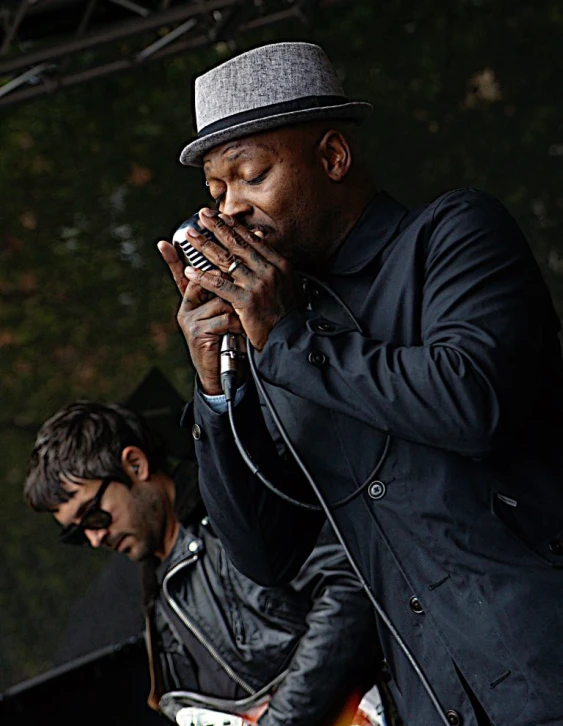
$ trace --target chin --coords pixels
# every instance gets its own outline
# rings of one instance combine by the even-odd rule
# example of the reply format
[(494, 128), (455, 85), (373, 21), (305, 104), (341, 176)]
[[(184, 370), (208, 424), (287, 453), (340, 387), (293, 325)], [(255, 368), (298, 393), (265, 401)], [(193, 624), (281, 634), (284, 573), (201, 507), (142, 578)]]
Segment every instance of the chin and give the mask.
[(132, 561), (137, 562), (143, 559), (143, 553), (139, 551), (139, 550), (134, 546), (125, 551), (126, 556)]

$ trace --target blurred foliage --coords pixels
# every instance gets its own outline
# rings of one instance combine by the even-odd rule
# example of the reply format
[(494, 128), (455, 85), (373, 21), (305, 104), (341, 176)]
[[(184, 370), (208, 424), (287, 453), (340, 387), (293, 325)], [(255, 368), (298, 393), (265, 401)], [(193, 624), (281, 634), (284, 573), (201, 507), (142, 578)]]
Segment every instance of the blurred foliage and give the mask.
[[(60, 550), (51, 518), (28, 512), (22, 503), (21, 486), (36, 427), (56, 409), (75, 398), (126, 399), (150, 368), (159, 366), (184, 398), (190, 397), (193, 374), (175, 319), (178, 297), (154, 245), (207, 199), (200, 174), (178, 164), (179, 151), (192, 134), (191, 90), (194, 77), (234, 50), (221, 43), (215, 47), (80, 86), (3, 112), (0, 121), (0, 359), (0, 528), (2, 560), (0, 571), (0, 689), (49, 669), (73, 599), (80, 595), (106, 559), (98, 553)], [(499, 196), (523, 226), (560, 310), (563, 314), (563, 245), (561, 238), (563, 207), (563, 104), (561, 95), (563, 0), (511, 2), (500, 0), (387, 0), (352, 0), (317, 12), (309, 26), (290, 21), (238, 39), (237, 51), (270, 41), (305, 40), (321, 43), (337, 66), (350, 96), (373, 101), (376, 110), (363, 129), (365, 150), (381, 187), (409, 206), (423, 202), (450, 188), (471, 185)]]

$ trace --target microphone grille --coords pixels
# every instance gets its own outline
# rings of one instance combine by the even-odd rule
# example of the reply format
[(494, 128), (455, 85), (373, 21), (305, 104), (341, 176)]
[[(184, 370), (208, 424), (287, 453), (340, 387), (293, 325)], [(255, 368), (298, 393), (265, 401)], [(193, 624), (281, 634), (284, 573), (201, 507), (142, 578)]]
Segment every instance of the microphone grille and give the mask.
[(214, 236), (206, 229), (200, 226), (197, 214), (194, 214), (182, 223), (176, 230), (173, 236), (172, 241), (174, 245), (179, 245), (186, 257), (189, 264), (195, 268), (204, 271), (219, 269), (212, 263), (198, 250), (189, 243), (186, 238), (186, 232), (188, 228), (192, 227), (211, 240), (215, 240)]

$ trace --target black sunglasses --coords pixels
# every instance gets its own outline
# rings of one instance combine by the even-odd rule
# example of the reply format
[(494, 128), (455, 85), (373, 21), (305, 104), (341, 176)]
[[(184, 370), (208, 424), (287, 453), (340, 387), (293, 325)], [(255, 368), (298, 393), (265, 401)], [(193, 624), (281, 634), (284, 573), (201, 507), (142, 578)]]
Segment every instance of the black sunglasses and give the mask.
[(111, 476), (103, 478), (95, 496), (78, 523), (63, 527), (59, 533), (59, 541), (65, 544), (76, 545), (90, 544), (85, 532), (85, 530), (98, 530), (107, 528), (112, 523), (112, 518), (111, 514), (100, 507), (101, 500), (105, 491), (115, 478)]

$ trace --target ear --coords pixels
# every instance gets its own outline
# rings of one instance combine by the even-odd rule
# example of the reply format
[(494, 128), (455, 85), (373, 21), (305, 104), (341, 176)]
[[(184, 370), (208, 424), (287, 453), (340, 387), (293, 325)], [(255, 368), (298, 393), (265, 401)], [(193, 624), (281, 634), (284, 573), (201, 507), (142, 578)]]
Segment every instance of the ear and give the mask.
[(122, 450), (121, 461), (122, 467), (125, 472), (133, 482), (138, 480), (145, 481), (150, 477), (150, 471), (148, 461), (144, 453), (139, 447), (133, 446), (128, 446)]
[(321, 158), (321, 162), (327, 175), (332, 181), (339, 182), (343, 180), (349, 171), (352, 163), (352, 153), (350, 145), (345, 136), (339, 131), (335, 129), (326, 131), (319, 143), (319, 150)]

